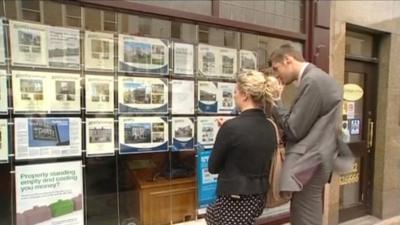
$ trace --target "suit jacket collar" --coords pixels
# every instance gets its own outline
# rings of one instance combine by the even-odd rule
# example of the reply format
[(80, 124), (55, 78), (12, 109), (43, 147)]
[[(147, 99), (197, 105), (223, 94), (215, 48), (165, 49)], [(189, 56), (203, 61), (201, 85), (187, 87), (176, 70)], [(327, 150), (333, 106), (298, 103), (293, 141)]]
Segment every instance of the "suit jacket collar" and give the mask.
[(300, 84), (302, 79), (303, 80), (305, 76), (309, 73), (311, 69), (316, 68), (316, 66), (314, 64), (310, 63), (306, 66), (306, 67), (304, 71), (303, 72), (302, 77), (301, 75), (301, 80), (299, 80), (299, 82)]

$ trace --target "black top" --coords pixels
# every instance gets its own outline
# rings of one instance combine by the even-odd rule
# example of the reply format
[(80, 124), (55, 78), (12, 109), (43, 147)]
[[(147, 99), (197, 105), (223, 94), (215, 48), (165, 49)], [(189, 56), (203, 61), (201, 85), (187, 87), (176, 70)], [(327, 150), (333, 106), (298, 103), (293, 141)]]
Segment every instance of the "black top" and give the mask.
[(209, 161), (208, 169), (210, 173), (218, 173), (217, 195), (251, 195), (265, 193), (268, 187), (267, 176), (269, 173), (270, 161), (273, 153), (276, 147), (276, 136), (274, 127), (265, 117), (265, 115), (261, 109), (250, 109), (243, 112), (236, 118), (226, 121), (219, 130)]

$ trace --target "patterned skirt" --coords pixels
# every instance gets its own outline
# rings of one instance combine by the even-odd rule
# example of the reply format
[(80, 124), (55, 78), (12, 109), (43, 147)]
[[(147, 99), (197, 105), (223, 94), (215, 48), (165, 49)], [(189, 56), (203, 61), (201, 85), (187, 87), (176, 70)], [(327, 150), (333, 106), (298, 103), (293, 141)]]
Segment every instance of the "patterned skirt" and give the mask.
[(265, 205), (265, 194), (260, 194), (258, 195), (251, 195), (229, 196), (218, 196), (214, 204), (208, 205), (205, 219), (208, 225), (251, 225), (255, 224), (255, 219), (261, 215), (264, 209)]

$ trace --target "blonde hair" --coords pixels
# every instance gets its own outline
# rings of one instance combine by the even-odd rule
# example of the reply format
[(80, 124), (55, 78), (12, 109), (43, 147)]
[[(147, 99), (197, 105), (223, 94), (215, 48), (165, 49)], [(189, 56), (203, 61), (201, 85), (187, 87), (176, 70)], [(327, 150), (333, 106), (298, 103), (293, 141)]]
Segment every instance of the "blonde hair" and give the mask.
[(274, 105), (274, 101), (279, 95), (279, 81), (275, 77), (271, 76), (266, 76), (262, 73), (254, 70), (250, 70), (239, 74), (237, 78), (237, 83), (239, 90), (250, 96), (253, 101), (257, 104), (262, 104), (265, 108), (267, 112)]

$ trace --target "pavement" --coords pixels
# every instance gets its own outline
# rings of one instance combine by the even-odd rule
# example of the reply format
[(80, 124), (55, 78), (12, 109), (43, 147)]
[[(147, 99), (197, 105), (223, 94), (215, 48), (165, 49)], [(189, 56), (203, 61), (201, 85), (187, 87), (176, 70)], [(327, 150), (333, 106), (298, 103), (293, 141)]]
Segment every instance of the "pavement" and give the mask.
[[(375, 217), (371, 216), (366, 216), (359, 218), (349, 221), (339, 224), (342, 225), (400, 225), (400, 216), (398, 216), (384, 220), (381, 220)], [(197, 220), (183, 223), (179, 223), (179, 225), (206, 225), (206, 223), (203, 218), (199, 220)], [(290, 225), (288, 222), (287, 224), (283, 224), (286, 225)]]

